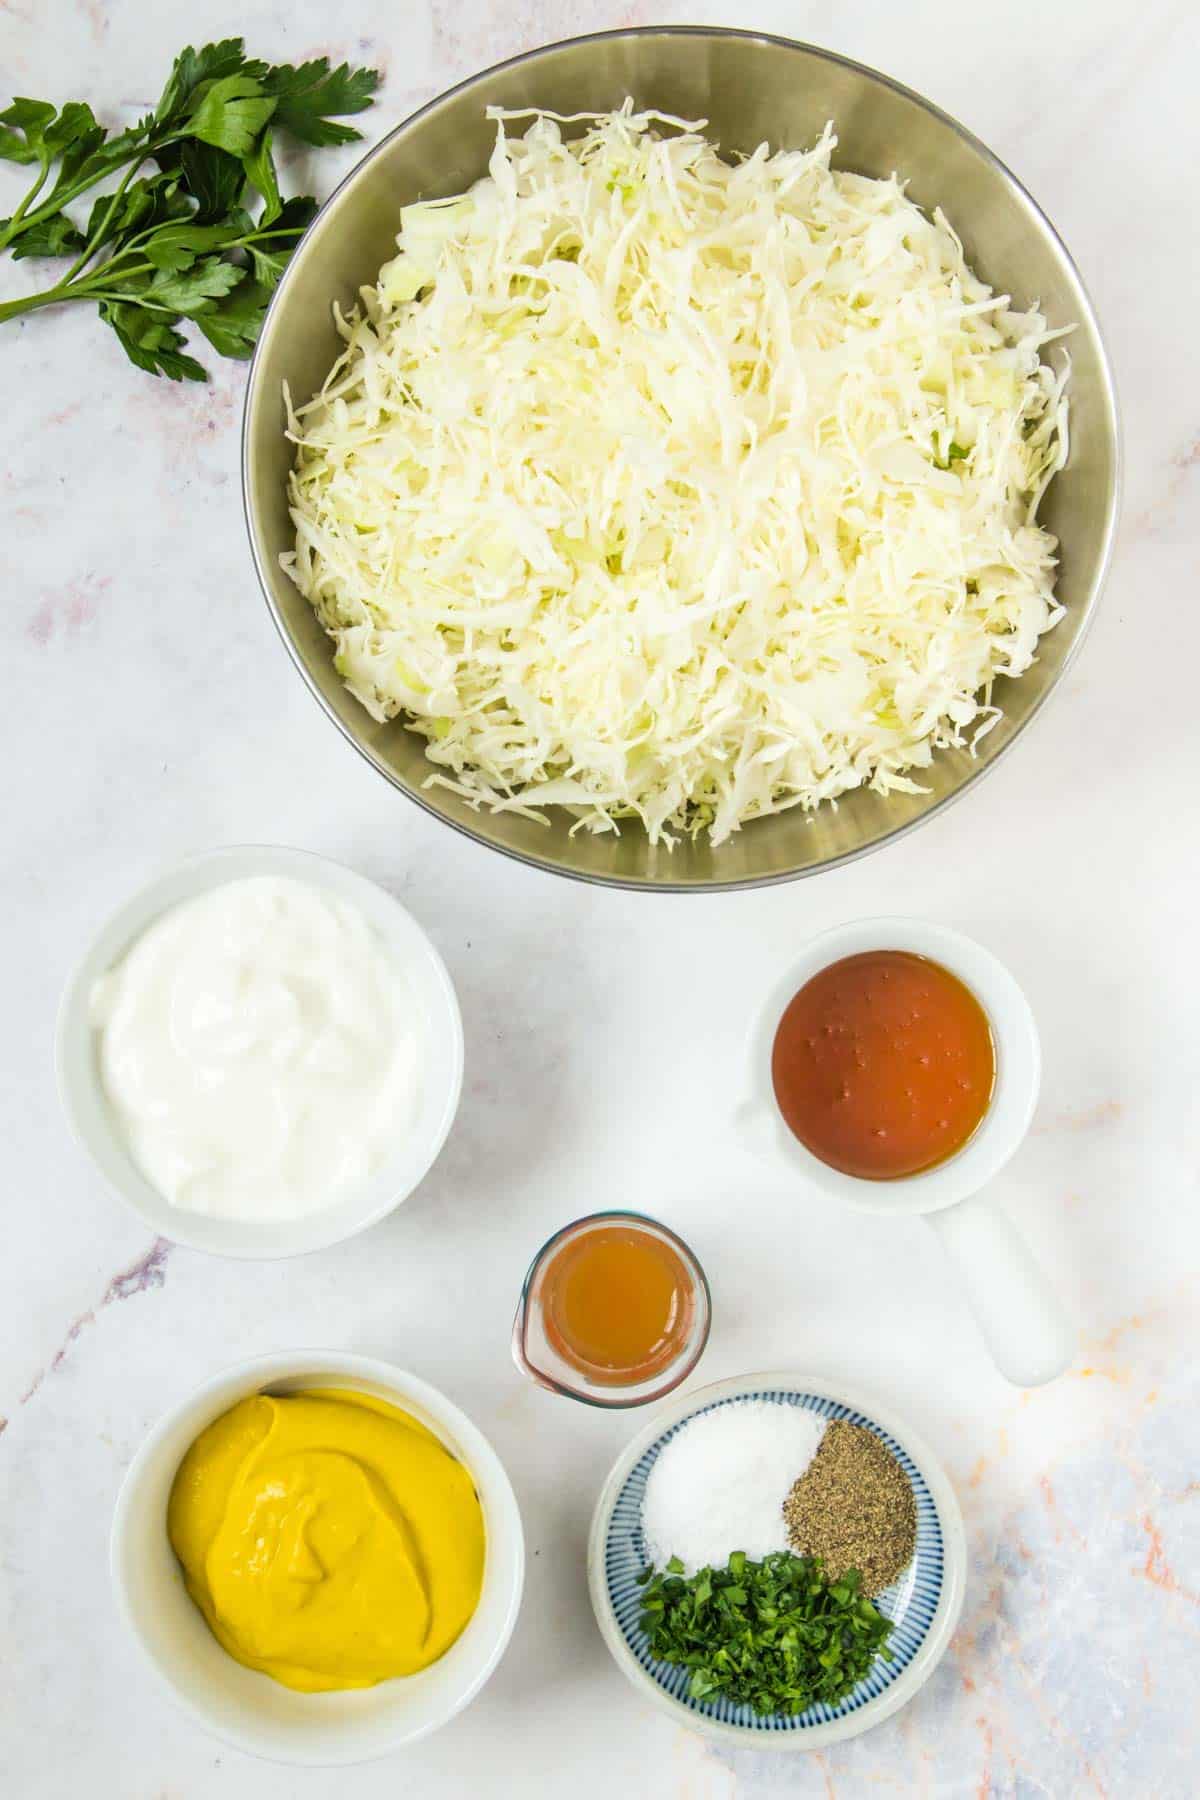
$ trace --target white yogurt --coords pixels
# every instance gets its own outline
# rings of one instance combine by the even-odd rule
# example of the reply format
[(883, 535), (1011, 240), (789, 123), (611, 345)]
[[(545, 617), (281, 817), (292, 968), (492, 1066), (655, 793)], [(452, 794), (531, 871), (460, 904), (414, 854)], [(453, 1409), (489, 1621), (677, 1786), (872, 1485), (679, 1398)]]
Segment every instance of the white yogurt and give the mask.
[(230, 882), (170, 909), (144, 932), (91, 992), (101, 1083), (133, 1158), (150, 1183), (173, 1205), (188, 1211), (244, 1221), (291, 1220), (326, 1207), (375, 1174), (415, 1116), (420, 1086), (421, 1030), (403, 973), (358, 908), (326, 890), (291, 878), (253, 877)]

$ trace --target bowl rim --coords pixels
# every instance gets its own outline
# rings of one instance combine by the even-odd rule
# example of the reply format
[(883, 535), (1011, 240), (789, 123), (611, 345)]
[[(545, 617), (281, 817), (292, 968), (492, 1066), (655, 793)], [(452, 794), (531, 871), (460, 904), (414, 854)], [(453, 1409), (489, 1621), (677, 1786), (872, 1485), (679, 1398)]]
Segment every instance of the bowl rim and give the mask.
[[(1036, 1019), (1027, 996), (1006, 963), (985, 945), (958, 929), (916, 916), (868, 915), (851, 919), (813, 936), (782, 965), (750, 1022), (747, 1044), (750, 1094), (739, 1115), (745, 1130), (757, 1118), (770, 1122), (769, 1143), (808, 1186), (856, 1210), (889, 1216), (927, 1214), (947, 1209), (980, 1192), (1016, 1156), (1032, 1124), (1041, 1086), (1042, 1058)], [(786, 1126), (774, 1095), (772, 1058), (775, 1036), (787, 1005), (811, 978), (843, 958), (869, 950), (905, 950), (939, 963), (967, 987), (987, 1015), (995, 1056), (995, 1081), (986, 1111), (971, 1136), (947, 1159), (908, 1176), (875, 1180), (847, 1174), (821, 1161)]]
[[(218, 1369), (161, 1414), (146, 1432), (124, 1476), (114, 1505), (108, 1543), (109, 1574), (116, 1611), (144, 1666), (177, 1706), (206, 1732), (245, 1753), (279, 1765), (325, 1767), (348, 1766), (382, 1757), (439, 1729), (469, 1705), (493, 1674), (511, 1640), (522, 1601), (526, 1563), (524, 1532), (518, 1501), (506, 1468), (485, 1434), (458, 1405), (425, 1379), (383, 1359), (329, 1349), (265, 1352)], [(495, 1638), (473, 1679), (449, 1708), (396, 1737), (390, 1745), (338, 1754), (284, 1756), (276, 1749), (266, 1750), (248, 1733), (218, 1722), (171, 1673), (144, 1637), (130, 1598), (125, 1564), (129, 1556), (140, 1554), (131, 1538), (131, 1515), (141, 1484), (150, 1477), (165, 1441), (192, 1412), (209, 1412), (195, 1427), (195, 1435), (238, 1400), (274, 1384), (326, 1372), (339, 1384), (387, 1390), (399, 1404), (410, 1403), (433, 1419), (460, 1446), (473, 1477), (485, 1476), (499, 1503), (499, 1531), (485, 1512), (489, 1544), (499, 1542), (498, 1579), (507, 1582), (507, 1601)], [(353, 1746), (355, 1724), (346, 1727)], [(455, 1655), (454, 1644), (439, 1661)]]
[[(444, 1147), (460, 1104), (465, 1056), (461, 1011), (450, 972), (425, 928), (390, 891), (348, 865), (315, 852), (284, 845), (250, 844), (213, 847), (165, 865), (131, 891), (92, 929), (63, 986), (54, 1030), (54, 1068), (57, 1093), (72, 1136), (104, 1183), (159, 1237), (205, 1254), (242, 1260), (274, 1261), (331, 1248), (374, 1226), (403, 1203), (426, 1177)], [(420, 1151), (401, 1164), (393, 1157), (364, 1185), (362, 1204), (349, 1224), (344, 1216), (353, 1194), (295, 1220), (247, 1222), (253, 1232), (277, 1231), (279, 1241), (269, 1248), (239, 1240), (244, 1221), (211, 1219), (173, 1206), (156, 1192), (130, 1159), (114, 1122), (99, 1129), (87, 1101), (96, 1096), (98, 1115), (105, 1111), (98, 1077), (85, 1046), (91, 984), (170, 908), (226, 883), (256, 875), (277, 875), (331, 890), (357, 905), (368, 919), (388, 914), (420, 952), (440, 1014), (438, 1029), (446, 1031), (446, 1089), (423, 1106), (417, 1123), (427, 1127)], [(198, 1231), (191, 1222), (200, 1217), (217, 1231)]]
[[(601, 1489), (592, 1518), (587, 1553), (589, 1592), (599, 1631), (619, 1670), (640, 1694), (677, 1723), (705, 1737), (739, 1748), (794, 1752), (817, 1750), (854, 1738), (897, 1713), (925, 1685), (944, 1656), (962, 1615), (968, 1554), (959, 1500), (940, 1462), (927, 1441), (870, 1390), (797, 1371), (776, 1369), (726, 1378), (675, 1398), (637, 1435), (616, 1460)], [(880, 1694), (849, 1715), (791, 1732), (770, 1732), (707, 1718), (665, 1691), (636, 1659), (618, 1624), (608, 1590), (606, 1552), (614, 1509), (628, 1476), (643, 1454), (671, 1428), (718, 1401), (763, 1391), (825, 1398), (862, 1414), (899, 1442), (925, 1481), (938, 1517), (943, 1539), (942, 1583), (933, 1619), (911, 1662)]]
[[(717, 894), (781, 885), (848, 865), (903, 838), (943, 814), (1003, 761), (1059, 688), (1079, 654), (1093, 622), (1112, 564), (1121, 514), (1124, 480), (1123, 427), (1113, 363), (1087, 283), (1060, 233), (1028, 189), (1001, 158), (955, 116), (904, 83), (866, 63), (814, 44), (775, 33), (713, 25), (666, 24), (622, 27), (553, 40), (487, 66), (451, 85), (388, 130), (336, 185), (305, 232), (268, 305), (251, 362), (243, 402), (240, 452), (243, 516), (259, 586), (280, 639), (312, 698), (360, 757), (424, 812), (482, 847), (538, 870), (597, 886), (663, 894)], [(740, 878), (688, 881), (602, 873), (576, 868), (531, 850), (495, 841), (464, 818), (452, 817), (430, 802), (422, 784), (409, 786), (359, 738), (318, 687), (288, 629), (272, 592), (253, 499), (251, 422), (258, 405), (262, 363), (296, 263), (311, 233), (394, 140), (450, 100), (500, 73), (577, 45), (661, 37), (737, 40), (805, 53), (883, 85), (946, 125), (994, 170), (1049, 240), (1078, 289), (1083, 315), (1095, 339), (1104, 400), (1111, 424), (1113, 471), (1098, 560), (1074, 637), (1053, 680), (994, 755), (917, 817), (896, 825), (869, 842), (812, 865)]]

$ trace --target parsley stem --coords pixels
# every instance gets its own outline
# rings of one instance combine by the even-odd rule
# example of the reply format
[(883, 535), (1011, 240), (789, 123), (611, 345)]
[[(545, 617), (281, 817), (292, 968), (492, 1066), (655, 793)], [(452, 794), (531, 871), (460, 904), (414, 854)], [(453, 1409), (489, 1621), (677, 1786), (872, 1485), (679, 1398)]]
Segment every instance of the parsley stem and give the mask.
[(6, 224), (6, 228), (0, 232), (0, 248), (6, 247), (23, 227), (23, 222), (28, 209), (40, 193), (48, 176), (50, 165), (50, 156), (43, 156), (40, 162), (38, 175)]
[[(112, 293), (98, 292), (97, 284), (112, 280), (108, 271), (108, 262), (80, 281), (70, 281), (65, 277), (51, 288), (41, 288), (41, 293), (24, 293), (15, 301), (0, 301), (0, 327), (8, 319), (20, 319), (21, 313), (35, 313), (45, 306), (55, 306), (64, 301), (127, 301), (134, 296), (114, 289)], [(154, 267), (149, 263), (141, 263), (137, 268), (122, 270), (119, 281), (126, 281), (131, 274), (145, 274)], [(113, 257), (113, 263), (121, 262), (121, 257)]]
[[(132, 277), (156, 272), (152, 264), (144, 261), (131, 267), (122, 268), (118, 276), (110, 275), (110, 263), (106, 262), (89, 276), (69, 283), (65, 278), (53, 287), (0, 304), (0, 323), (47, 306), (78, 300), (137, 300), (139, 304), (146, 304), (137, 293), (125, 290), (122, 285)], [(117, 264), (124, 259), (117, 257), (110, 261)]]
[(112, 288), (114, 292), (108, 293), (103, 297), (141, 298), (133, 294), (115, 295), (115, 290), (137, 276), (159, 272), (151, 262), (144, 260), (128, 266), (119, 266), (119, 273), (113, 274), (114, 266), (123, 264), (123, 258), (117, 257), (104, 262), (96, 269), (73, 284), (73, 292), (92, 298), (98, 288)]
[[(133, 300), (142, 310), (163, 312), (175, 317), (175, 308), (158, 304), (122, 287), (123, 276), (107, 288), (105, 272), (102, 268), (86, 281), (64, 284), (0, 304), (0, 325), (10, 319), (51, 305), (81, 300), (98, 302), (106, 300), (119, 303)], [(141, 273), (151, 268), (147, 263), (135, 272)]]
[(5, 302), (0, 303), (0, 323), (57, 302), (70, 296), (63, 294), (56, 287)]
[(99, 248), (115, 211), (131, 182), (146, 159), (143, 154), (130, 163), (121, 181), (110, 197), (108, 205), (96, 231), (79, 256), (63, 278), (62, 286), (69, 284), (94, 256)]
[[(8, 228), (0, 234), (0, 250), (6, 248), (9, 243), (22, 232), (41, 222), (64, 212), (67, 206), (115, 171), (118, 163), (85, 178), (62, 190), (56, 187), (42, 204), (27, 213), (24, 208), (40, 189), (42, 180), (37, 183), (23, 205), (9, 222)], [(131, 155), (142, 161), (149, 152), (149, 147), (138, 147)]]

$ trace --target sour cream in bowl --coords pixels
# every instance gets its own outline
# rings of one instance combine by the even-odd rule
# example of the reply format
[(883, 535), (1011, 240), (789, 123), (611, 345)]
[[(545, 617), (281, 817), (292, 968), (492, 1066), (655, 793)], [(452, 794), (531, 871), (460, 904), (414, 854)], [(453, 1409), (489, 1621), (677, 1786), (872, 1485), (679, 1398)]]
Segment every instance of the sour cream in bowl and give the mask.
[(453, 987), (438, 953), (408, 913), (386, 892), (340, 865), (288, 848), (218, 850), (191, 860), (139, 892), (103, 929), (68, 985), (60, 1013), (57, 1054), (60, 1091), (71, 1125), (103, 1175), (159, 1235), (218, 1254), (279, 1257), (330, 1245), (377, 1221), (410, 1193), (431, 1166), (450, 1128), (462, 1084), (462, 1029)]

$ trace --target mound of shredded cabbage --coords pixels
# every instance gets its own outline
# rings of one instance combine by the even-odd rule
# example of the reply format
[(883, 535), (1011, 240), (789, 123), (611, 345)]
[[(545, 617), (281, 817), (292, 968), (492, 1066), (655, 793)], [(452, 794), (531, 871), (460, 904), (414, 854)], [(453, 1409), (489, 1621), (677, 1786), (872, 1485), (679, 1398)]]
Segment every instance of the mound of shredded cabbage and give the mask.
[(1053, 598), (1056, 540), (1035, 522), (1040, 497), (1067, 454), (1066, 374), (1040, 360), (1051, 333), (1039, 311), (1018, 312), (972, 273), (948, 220), (923, 214), (898, 182), (832, 170), (833, 128), (812, 148), (724, 161), (696, 125), (632, 108), (584, 118), (585, 135), (564, 142), (560, 119), (542, 112), (514, 139), (500, 111), (489, 175), (459, 199), (403, 207), (398, 254), (340, 327), (346, 346), (316, 400), (288, 414), (297, 453), (289, 491), (297, 545), (282, 561), (336, 643), (336, 668), (375, 719), (399, 717), (424, 736), (439, 781), (474, 803), (545, 819), (543, 807), (564, 806), (590, 831), (640, 818), (652, 842), (706, 829), (716, 845), (747, 820), (794, 806), (811, 808), (859, 785), (914, 792), (937, 747), (971, 745), (998, 720), (992, 680), (1028, 669), (1040, 635), (1062, 615)]

